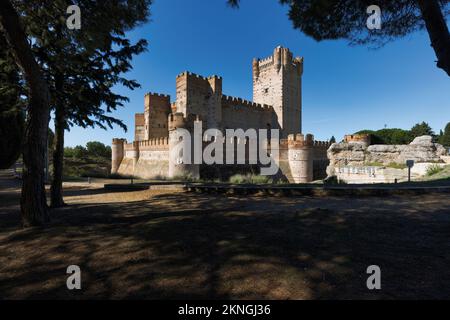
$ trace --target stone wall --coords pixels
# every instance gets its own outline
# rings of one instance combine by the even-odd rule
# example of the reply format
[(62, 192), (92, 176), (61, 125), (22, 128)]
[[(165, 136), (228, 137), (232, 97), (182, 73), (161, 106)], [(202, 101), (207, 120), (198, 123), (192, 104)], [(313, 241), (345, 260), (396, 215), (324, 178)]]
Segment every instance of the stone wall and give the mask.
[(439, 164), (444, 165), (447, 154), (447, 150), (439, 144), (433, 143), (431, 136), (422, 136), (415, 139), (409, 145), (368, 145), (366, 140), (361, 138), (355, 137), (351, 139), (345, 139), (344, 142), (332, 144), (327, 152), (330, 163), (327, 169), (328, 176), (336, 176), (340, 179), (349, 183), (372, 183), (402, 181), (408, 179), (408, 171), (406, 168), (406, 160), (413, 160), (415, 164), (412, 168), (412, 174), (414, 179), (424, 175), (429, 166)]
[(251, 102), (238, 98), (223, 95), (221, 100), (222, 108), (222, 129), (232, 129), (239, 128), (246, 130), (251, 128), (256, 129), (267, 129), (274, 128), (273, 109), (272, 107)]
[(124, 152), (124, 156), (118, 169), (117, 173), (124, 176), (133, 176), (145, 179), (168, 177), (169, 161), (169, 147), (168, 138), (156, 138), (152, 139), (123, 145)]

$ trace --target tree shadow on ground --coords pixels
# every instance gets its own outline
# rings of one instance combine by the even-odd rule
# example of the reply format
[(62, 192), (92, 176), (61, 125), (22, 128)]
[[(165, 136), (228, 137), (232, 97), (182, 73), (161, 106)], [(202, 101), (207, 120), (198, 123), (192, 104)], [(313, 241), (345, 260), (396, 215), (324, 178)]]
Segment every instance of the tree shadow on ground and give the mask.
[[(329, 199), (297, 198), (228, 197), (219, 195), (178, 194), (155, 196), (148, 200), (124, 203), (76, 205), (53, 211), (53, 224), (45, 229), (28, 229), (0, 234), (0, 250), (4, 253), (0, 259), (0, 295), (4, 298), (131, 298), (170, 299), (305, 299), (450, 298), (449, 282), (450, 244), (447, 236), (450, 225), (448, 205), (432, 200), (422, 209), (420, 200), (397, 197), (391, 199), (373, 198), (368, 199), (338, 198)], [(71, 264), (80, 265), (82, 272), (82, 291), (69, 291), (66, 287), (66, 267)], [(366, 286), (366, 268), (373, 264), (380, 265), (382, 272), (382, 291), (369, 291)]]

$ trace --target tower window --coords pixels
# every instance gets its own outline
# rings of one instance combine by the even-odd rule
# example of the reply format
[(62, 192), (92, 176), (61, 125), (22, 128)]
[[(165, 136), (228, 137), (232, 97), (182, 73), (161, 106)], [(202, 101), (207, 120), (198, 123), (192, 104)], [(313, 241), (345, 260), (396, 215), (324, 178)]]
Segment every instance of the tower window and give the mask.
[(264, 91), (264, 93), (268, 93), (269, 89), (267, 88), (265, 88)]

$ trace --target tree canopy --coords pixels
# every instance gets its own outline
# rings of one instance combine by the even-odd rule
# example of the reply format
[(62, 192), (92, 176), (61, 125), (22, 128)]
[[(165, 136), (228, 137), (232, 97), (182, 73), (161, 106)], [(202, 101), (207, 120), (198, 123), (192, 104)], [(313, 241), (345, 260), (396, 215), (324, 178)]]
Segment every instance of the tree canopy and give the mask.
[(423, 121), (422, 123), (419, 123), (413, 126), (410, 131), (411, 133), (412, 138), (413, 138), (425, 135), (429, 135), (434, 137), (435, 135), (434, 131), (432, 129), (429, 125), (429, 124)]
[(447, 147), (450, 147), (450, 121), (446, 126), (442, 135), (439, 140), (439, 143)]
[(20, 72), (8, 48), (4, 35), (0, 30), (0, 138), (0, 151), (0, 169), (10, 168), (20, 156), (24, 130), (25, 113), (24, 112), (24, 100), (21, 98), (24, 93), (24, 84), (20, 76)]
[[(446, 145), (442, 142), (446, 140), (447, 142), (445, 132), (442, 137), (436, 136), (429, 124), (423, 121), (423, 122), (415, 124), (410, 130), (406, 130), (397, 128), (386, 128), (378, 130), (360, 130), (354, 134), (369, 134), (371, 137), (371, 144), (408, 144), (412, 142), (414, 138), (425, 135), (429, 135), (433, 137), (436, 142)], [(450, 138), (450, 122), (446, 127), (446, 133), (447, 131)]]
[[(367, 44), (377, 47), (381, 46), (388, 42), (405, 36), (416, 31), (426, 29), (437, 57), (437, 66), (443, 69), (450, 77), (450, 34), (445, 20), (450, 14), (450, 0), (379, 0), (375, 2), (370, 0), (279, 0), (280, 4), (289, 5), (289, 18), (292, 22), (294, 28), (299, 30), (318, 41), (324, 40), (345, 39), (352, 44)], [(369, 17), (367, 13), (367, 8), (375, 4), (381, 8), (381, 28), (372, 30), (367, 29), (367, 21)], [(241, 0), (227, 0), (231, 6), (237, 7)]]

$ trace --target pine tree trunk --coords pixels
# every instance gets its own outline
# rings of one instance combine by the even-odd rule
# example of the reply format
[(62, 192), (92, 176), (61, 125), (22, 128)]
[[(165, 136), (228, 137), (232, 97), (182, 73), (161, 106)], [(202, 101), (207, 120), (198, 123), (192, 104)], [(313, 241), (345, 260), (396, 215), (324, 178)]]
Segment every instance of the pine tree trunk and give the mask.
[(445, 71), (450, 77), (450, 34), (438, 0), (418, 0), (419, 7), (423, 18), (431, 41), (431, 45), (435, 52), (437, 59), (437, 66)]
[(59, 103), (56, 107), (55, 114), (55, 140), (53, 154), (53, 175), (51, 187), (51, 207), (55, 208), (64, 206), (65, 204), (63, 200), (63, 190), (62, 186), (63, 174), (64, 146), (65, 119), (64, 105)]
[(32, 97), (28, 111), (23, 154), (23, 165), (22, 190), (20, 203), (21, 207), (22, 223), (24, 227), (42, 225), (49, 221), (49, 216), (45, 192), (45, 176), (44, 172), (45, 164), (45, 158), (47, 146), (48, 126), (49, 115), (42, 111), (49, 110), (43, 101), (36, 101)]
[(25, 131), (25, 137), (23, 155), (23, 159), (24, 165), (21, 200), (20, 200), (22, 220), (23, 226), (28, 226), (41, 225), (49, 220), (48, 206), (46, 202), (45, 187), (45, 175), (44, 173), (48, 134), (49, 108), (50, 99), (48, 87), (45, 81), (40, 68), (35, 60), (22, 27), (17, 13), (9, 0), (0, 0), (0, 23), (5, 33), (6, 37), (14, 55), (16, 62), (22, 70), (30, 90), (29, 95), (29, 106), (27, 112), (27, 121)]

